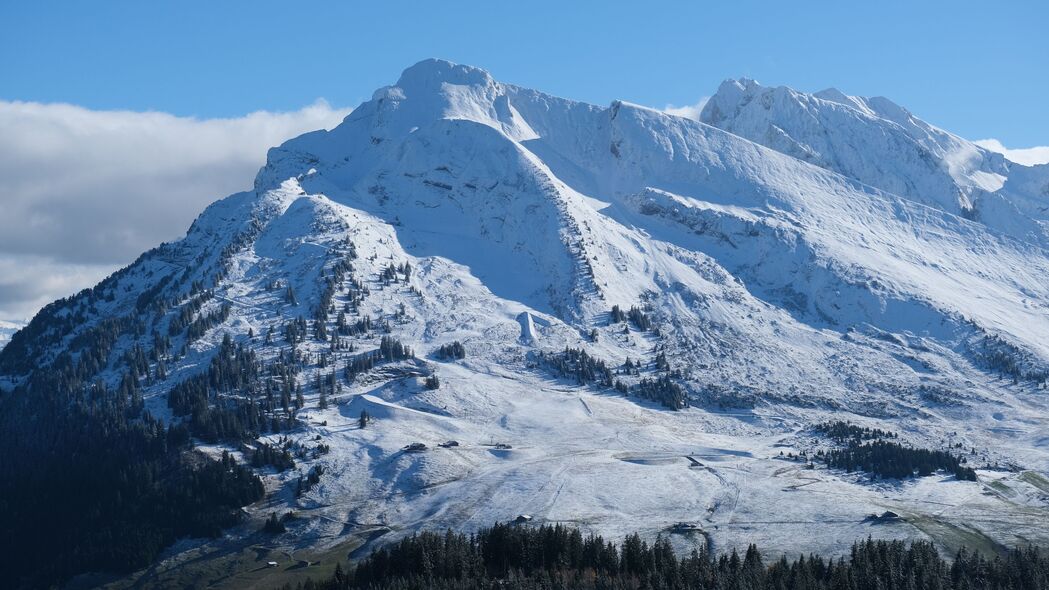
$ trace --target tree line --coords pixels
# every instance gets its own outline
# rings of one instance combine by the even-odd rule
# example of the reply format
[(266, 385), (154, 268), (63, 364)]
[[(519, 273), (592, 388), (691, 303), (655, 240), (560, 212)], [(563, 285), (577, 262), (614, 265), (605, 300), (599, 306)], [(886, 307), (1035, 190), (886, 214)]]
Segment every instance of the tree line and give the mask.
[(389, 589), (501, 589), (660, 590), (952, 590), (1035, 590), (1049, 587), (1049, 556), (1035, 548), (1016, 549), (1003, 556), (988, 556), (962, 550), (951, 560), (945, 560), (931, 543), (876, 540), (869, 539), (855, 543), (847, 557), (829, 558), (813, 555), (766, 560), (757, 546), (751, 544), (742, 555), (735, 550), (715, 556), (702, 548), (678, 557), (666, 537), (659, 537), (650, 545), (634, 533), (618, 545), (599, 536), (582, 534), (577, 528), (562, 525), (524, 526), (497, 524), (473, 534), (422, 532), (370, 553), (353, 567), (345, 568), (340, 564), (331, 578), (299, 584), (300, 590)]

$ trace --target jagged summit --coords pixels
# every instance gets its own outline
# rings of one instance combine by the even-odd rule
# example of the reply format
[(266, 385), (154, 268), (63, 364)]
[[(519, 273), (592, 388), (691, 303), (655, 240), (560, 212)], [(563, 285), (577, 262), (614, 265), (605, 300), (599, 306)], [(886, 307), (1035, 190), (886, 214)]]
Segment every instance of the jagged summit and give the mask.
[[(1009, 164), (1004, 158), (917, 118), (905, 109), (883, 97), (867, 98), (847, 95), (833, 88), (809, 95), (784, 86), (769, 88), (749, 79), (725, 81), (704, 107), (700, 120), (792, 156), (918, 202), (971, 218), (979, 218), (981, 195), (999, 190), (1008, 174)], [(996, 229), (1008, 231), (1009, 222), (996, 224)]]
[(773, 87), (762, 85), (759, 81), (745, 77), (737, 79), (728, 79), (722, 82), (717, 91), (707, 103), (709, 111), (705, 117), (711, 121), (719, 121), (727, 117), (728, 112), (736, 113), (737, 109), (757, 99), (761, 102), (762, 108), (767, 110), (773, 107), (772, 96), (808, 104), (813, 108), (819, 108), (818, 102), (812, 99), (833, 103), (853, 109), (871, 118), (884, 118), (902, 125), (914, 117), (909, 111), (885, 97), (864, 97), (849, 95), (834, 87), (830, 87), (811, 94), (799, 91), (783, 85)]
[(857, 110), (873, 118), (883, 118), (903, 125), (914, 124), (914, 117), (910, 112), (886, 97), (863, 97), (846, 94), (835, 88), (828, 88), (813, 94), (816, 98), (837, 103)]

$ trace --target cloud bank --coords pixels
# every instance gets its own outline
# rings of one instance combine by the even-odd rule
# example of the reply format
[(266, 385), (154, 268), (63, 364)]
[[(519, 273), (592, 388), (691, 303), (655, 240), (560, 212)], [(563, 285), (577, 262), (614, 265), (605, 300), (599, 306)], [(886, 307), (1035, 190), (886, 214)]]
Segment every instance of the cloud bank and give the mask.
[(986, 149), (1003, 154), (1007, 159), (1017, 163), (1030, 166), (1049, 163), (1049, 146), (1041, 146), (1028, 148), (1012, 149), (1006, 147), (997, 139), (976, 140), (974, 143)]
[(702, 97), (698, 102), (692, 105), (680, 106), (676, 106), (668, 104), (664, 107), (663, 112), (672, 115), (682, 117), (693, 120), (698, 121), (700, 113), (708, 101), (710, 97)]
[(155, 112), (95, 111), (72, 105), (0, 101), (0, 319), (26, 319), (47, 302), (86, 288), (155, 245), (180, 237), (207, 204), (234, 192), (251, 188), (256, 171), (264, 162), (267, 149), (304, 132), (336, 126), (350, 111), (320, 101), (294, 112), (258, 112), (230, 119), (200, 119)]

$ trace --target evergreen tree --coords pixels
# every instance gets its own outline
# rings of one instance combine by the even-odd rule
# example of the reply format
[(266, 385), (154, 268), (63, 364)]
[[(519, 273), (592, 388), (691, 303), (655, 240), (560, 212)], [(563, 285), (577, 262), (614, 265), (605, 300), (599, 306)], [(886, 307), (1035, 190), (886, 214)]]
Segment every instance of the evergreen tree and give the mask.
[(270, 534), (278, 534), (286, 532), (286, 527), (283, 521), (277, 517), (276, 513), (271, 513), (264, 524), (263, 531)]

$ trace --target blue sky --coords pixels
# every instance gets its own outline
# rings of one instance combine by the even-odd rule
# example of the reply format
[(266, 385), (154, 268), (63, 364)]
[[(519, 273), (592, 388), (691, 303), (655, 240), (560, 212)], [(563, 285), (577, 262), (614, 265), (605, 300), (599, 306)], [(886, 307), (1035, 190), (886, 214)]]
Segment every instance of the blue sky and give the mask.
[(321, 97), (338, 106), (354, 106), (378, 87), (393, 82), (403, 68), (430, 55), (486, 68), (499, 79), (602, 105), (618, 98), (657, 107), (692, 104), (713, 92), (723, 78), (745, 76), (811, 91), (833, 85), (851, 94), (888, 96), (929, 121), (973, 139), (993, 137), (1012, 147), (1049, 144), (1049, 36), (1043, 31), (1049, 17), (1047, 2), (647, 2), (496, 2), (300, 2), (13, 2), (5, 0), (0, 16), (6, 25), (0, 39), (0, 99), (70, 103), (94, 109), (154, 110), (201, 117), (232, 117), (256, 110), (295, 110)]

